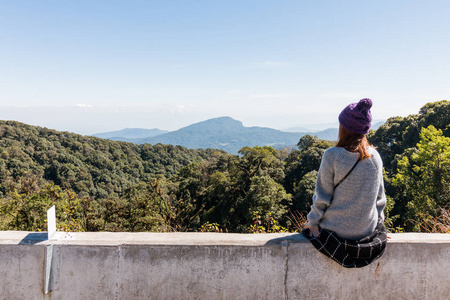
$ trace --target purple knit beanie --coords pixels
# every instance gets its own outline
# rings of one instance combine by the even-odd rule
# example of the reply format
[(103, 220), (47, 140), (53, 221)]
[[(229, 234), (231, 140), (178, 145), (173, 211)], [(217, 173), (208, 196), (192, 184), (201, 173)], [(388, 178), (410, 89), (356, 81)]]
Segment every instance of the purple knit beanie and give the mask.
[(339, 117), (339, 121), (341, 125), (348, 131), (360, 134), (367, 134), (370, 130), (372, 118), (370, 110), (372, 106), (372, 101), (368, 98), (364, 98), (357, 103), (353, 103), (349, 105), (340, 113)]

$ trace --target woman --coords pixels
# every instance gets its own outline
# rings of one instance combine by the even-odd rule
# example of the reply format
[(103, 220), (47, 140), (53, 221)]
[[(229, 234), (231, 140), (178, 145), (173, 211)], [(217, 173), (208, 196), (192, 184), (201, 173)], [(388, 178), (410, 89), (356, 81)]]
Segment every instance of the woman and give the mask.
[[(323, 155), (316, 184), (316, 189), (311, 210), (307, 217), (308, 221), (303, 232), (320, 251), (346, 267), (360, 267), (368, 264), (383, 253), (386, 243), (386, 231), (383, 225), (384, 217), (383, 210), (386, 204), (386, 197), (384, 191), (383, 172), (382, 161), (377, 151), (370, 146), (365, 135), (369, 132), (372, 118), (370, 110), (372, 103), (371, 99), (365, 98), (356, 103), (349, 104), (339, 115), (339, 140), (336, 146), (326, 150)], [(367, 254), (361, 254), (361, 249), (367, 250)], [(355, 253), (349, 251), (353, 247), (357, 249)]]

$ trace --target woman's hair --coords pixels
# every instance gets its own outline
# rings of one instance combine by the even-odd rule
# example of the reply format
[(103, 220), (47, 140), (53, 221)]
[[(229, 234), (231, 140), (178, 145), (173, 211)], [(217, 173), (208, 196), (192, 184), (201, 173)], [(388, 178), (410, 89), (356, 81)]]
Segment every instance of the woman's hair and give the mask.
[(371, 147), (367, 139), (365, 134), (360, 134), (351, 132), (347, 130), (342, 126), (339, 127), (339, 139), (335, 147), (341, 147), (351, 152), (360, 152), (360, 160), (372, 157), (371, 156), (368, 151), (368, 148)]

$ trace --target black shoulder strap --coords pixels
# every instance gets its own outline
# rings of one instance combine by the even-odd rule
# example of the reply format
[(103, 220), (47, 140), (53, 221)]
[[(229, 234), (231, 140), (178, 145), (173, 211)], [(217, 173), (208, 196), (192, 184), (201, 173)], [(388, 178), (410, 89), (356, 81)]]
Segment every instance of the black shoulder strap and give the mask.
[(350, 174), (354, 169), (358, 163), (359, 161), (359, 157), (358, 160), (356, 162), (347, 174), (334, 186), (334, 189), (336, 189)]

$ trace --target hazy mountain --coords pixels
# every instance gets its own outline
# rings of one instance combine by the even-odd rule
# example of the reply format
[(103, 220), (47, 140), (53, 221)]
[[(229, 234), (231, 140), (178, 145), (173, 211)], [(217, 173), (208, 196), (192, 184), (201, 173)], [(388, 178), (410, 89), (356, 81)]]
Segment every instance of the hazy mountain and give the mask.
[(284, 129), (283, 131), (290, 132), (317, 132), (325, 130), (332, 128), (336, 128), (340, 127), (338, 122), (334, 122), (332, 123), (327, 123), (311, 124), (301, 125)]
[(292, 128), (287, 128), (282, 130), (282, 131), (287, 132), (315, 132), (319, 130), (313, 130), (309, 128), (303, 127), (290, 127)]
[(386, 120), (373, 120), (375, 121), (371, 123), (374, 123), (371, 128), (372, 130), (376, 130), (385, 123), (386, 123)]
[(191, 149), (208, 148), (222, 149), (230, 153), (235, 153), (244, 146), (261, 146), (268, 145), (277, 148), (290, 147), (296, 145), (299, 140), (303, 135), (308, 134), (316, 135), (322, 139), (336, 140), (337, 134), (337, 129), (328, 129), (324, 131), (315, 133), (301, 132), (285, 132), (269, 128), (261, 127), (245, 127), (241, 122), (228, 117), (220, 117), (193, 124), (175, 131), (152, 137), (140, 139), (127, 140), (139, 144), (147, 143), (154, 144), (160, 143), (163, 144), (180, 145)]
[(161, 130), (156, 128), (152, 129), (130, 128), (126, 128), (122, 130), (109, 132), (93, 134), (93, 136), (106, 139), (115, 140), (125, 141), (133, 139), (147, 138), (163, 134), (170, 132), (166, 130)]
[[(292, 127), (284, 129), (283, 130), (283, 131), (288, 132), (319, 132), (324, 131), (330, 129), (335, 129), (339, 128), (339, 122), (334, 122), (334, 123), (312, 124), (304, 125), (300, 125), (296, 127)], [(387, 121), (383, 119), (374, 119), (373, 121), (372, 119), (372, 124), (371, 128), (372, 130), (376, 130)]]
[(338, 137), (338, 133), (339, 129), (337, 128), (329, 128), (324, 130), (312, 133), (308, 133), (311, 135), (316, 136), (321, 139), (331, 141), (337, 141)]

